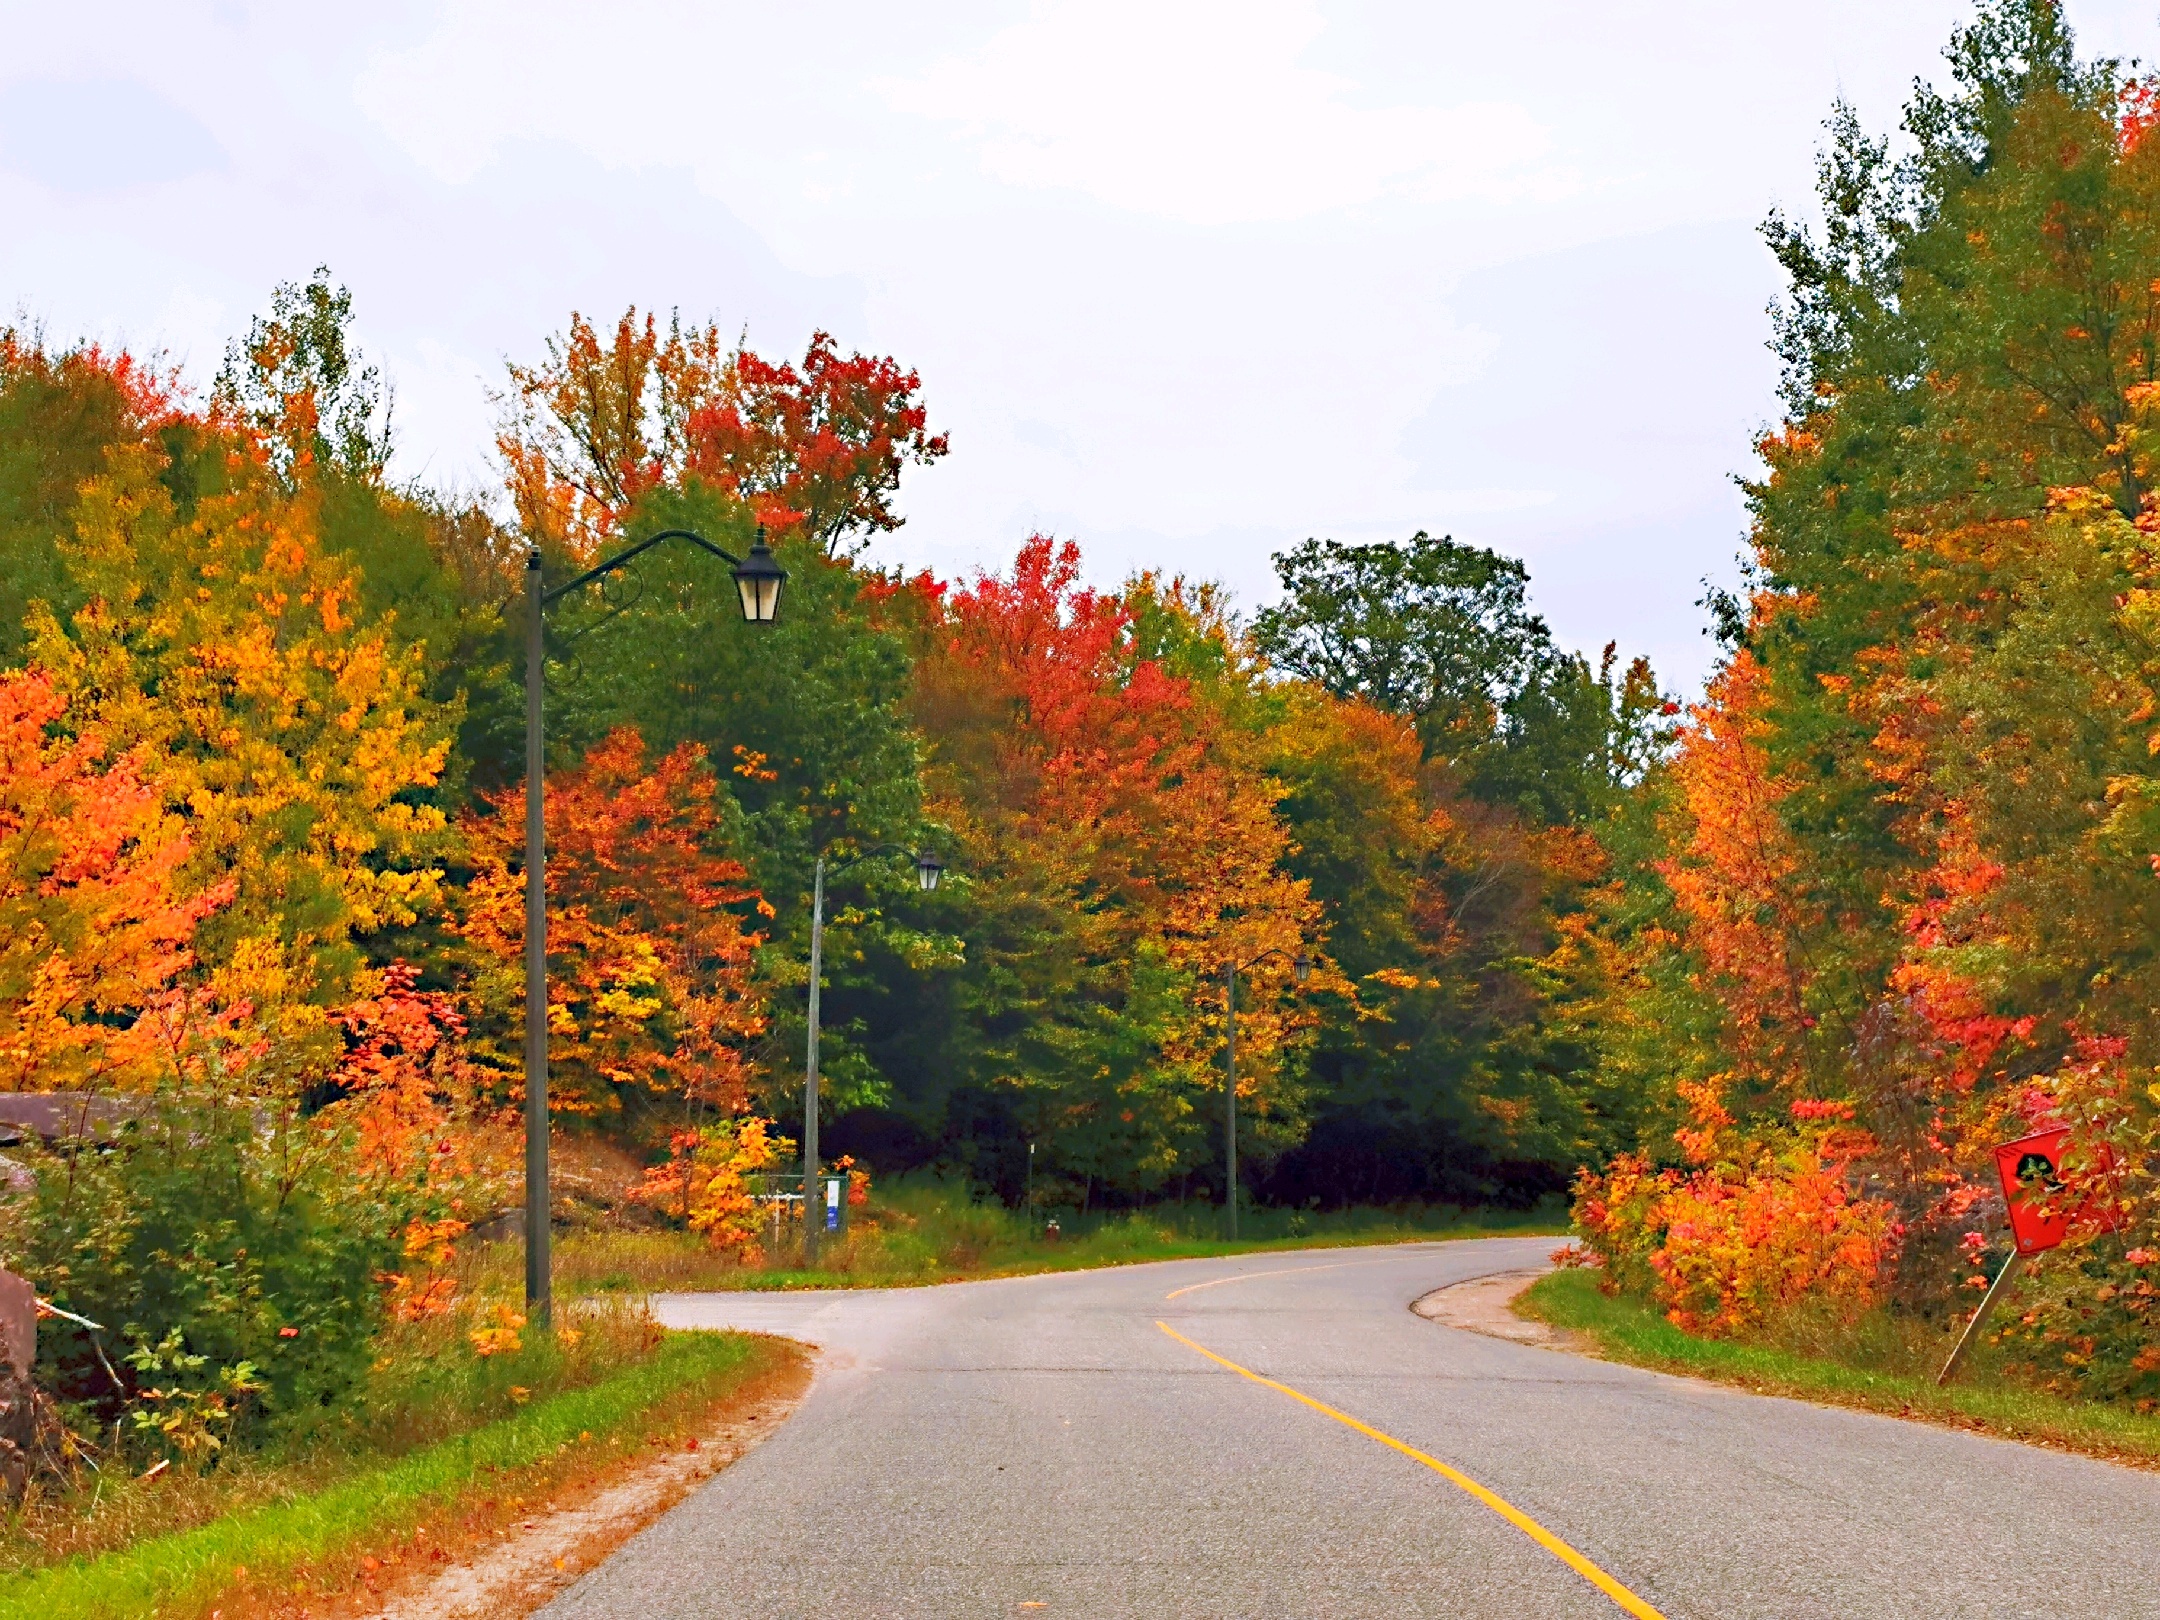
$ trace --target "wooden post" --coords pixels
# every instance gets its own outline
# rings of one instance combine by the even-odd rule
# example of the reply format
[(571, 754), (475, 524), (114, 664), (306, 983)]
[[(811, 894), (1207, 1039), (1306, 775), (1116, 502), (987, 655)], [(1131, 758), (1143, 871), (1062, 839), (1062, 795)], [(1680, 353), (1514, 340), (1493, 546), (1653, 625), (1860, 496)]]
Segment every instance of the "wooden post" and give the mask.
[(2014, 1249), (1997, 1274), (1937, 1378), (1938, 1387), (1945, 1386), (1955, 1374), (1978, 1339), (1982, 1327), (2010, 1283), (2022, 1267), (2027, 1256)]

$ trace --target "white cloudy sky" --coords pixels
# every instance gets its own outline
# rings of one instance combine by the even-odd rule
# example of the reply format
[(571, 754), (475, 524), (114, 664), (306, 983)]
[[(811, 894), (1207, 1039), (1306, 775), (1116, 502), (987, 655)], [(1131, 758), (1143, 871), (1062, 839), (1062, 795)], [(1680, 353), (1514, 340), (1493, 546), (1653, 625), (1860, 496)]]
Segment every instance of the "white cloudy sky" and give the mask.
[[(478, 487), (491, 481), (489, 387), (576, 310), (607, 316), (631, 301), (743, 328), (761, 351), (796, 353), (813, 326), (916, 367), (954, 453), (904, 488), (908, 525), (873, 554), (950, 571), (995, 564), (1037, 527), (1079, 538), (1105, 581), (1143, 564), (1225, 579), (1247, 606), (1268, 598), (1270, 552), (1310, 533), (1357, 540), (1442, 531), (1526, 556), (1538, 601), (1565, 641), (1650, 651), (1671, 684), (1692, 684), (1709, 658), (1694, 602), (1705, 573), (1727, 574), (1743, 521), (1731, 479), (1774, 404), (1763, 308), (1777, 282), (1753, 227), (1771, 205), (1804, 206), (1821, 119), (1840, 92), (1884, 125), (1967, 9), (1966, 0), (1421, 0), (1034, 0), (756, 5), (724, 0), (391, 0), (375, 6), (0, 1), (0, 311), (42, 320), (49, 332), (167, 349), (202, 380), (273, 284), (326, 261), (355, 290), (361, 336), (397, 384), (405, 473)], [(2087, 50), (2160, 56), (2160, 0), (2069, 0)]]

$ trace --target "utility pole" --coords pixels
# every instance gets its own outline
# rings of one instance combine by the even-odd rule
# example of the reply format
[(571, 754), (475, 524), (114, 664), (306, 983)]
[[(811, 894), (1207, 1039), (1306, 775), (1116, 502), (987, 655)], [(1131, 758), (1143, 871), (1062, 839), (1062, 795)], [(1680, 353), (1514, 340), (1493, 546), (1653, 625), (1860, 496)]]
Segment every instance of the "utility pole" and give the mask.
[(529, 554), (525, 573), (527, 632), (526, 910), (525, 1075), (525, 1239), (527, 1320), (545, 1332), (551, 1317), (550, 1216), (548, 1152), (548, 1030), (547, 1026), (543, 691), (543, 582), (541, 556), (536, 546)]
[(1231, 1241), (1237, 1240), (1238, 1230), (1237, 1100), (1235, 1058), (1237, 967), (1226, 963), (1226, 1184), (1225, 1199), (1228, 1216), (1228, 1236)]
[[(819, 1059), (822, 959), (823, 903), (826, 860), (821, 854), (815, 862), (810, 962), (803, 1141), (803, 1216), (805, 1224), (805, 1265), (814, 1266), (825, 1213), (819, 1169)], [(927, 894), (937, 890), (947, 864), (927, 848), (912, 857), (920, 891)], [(898, 846), (882, 845), (843, 861), (834, 869), (837, 876), (868, 859), (909, 852)]]
[(823, 902), (825, 864), (822, 854), (815, 865), (808, 999), (808, 1023), (803, 1144), (803, 1192), (804, 1250), (806, 1270), (815, 1266), (823, 1215), (818, 1174), (820, 989), (822, 958)]

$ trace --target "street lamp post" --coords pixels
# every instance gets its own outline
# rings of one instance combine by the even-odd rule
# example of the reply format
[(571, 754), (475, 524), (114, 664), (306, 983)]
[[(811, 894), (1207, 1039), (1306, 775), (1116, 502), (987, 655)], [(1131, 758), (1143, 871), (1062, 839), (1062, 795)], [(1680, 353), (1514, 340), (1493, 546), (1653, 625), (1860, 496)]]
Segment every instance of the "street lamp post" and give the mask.
[[(823, 1211), (817, 1207), (819, 1151), (819, 1055), (823, 917), (826, 861), (822, 854), (815, 861), (807, 1016), (808, 1021), (803, 1138), (802, 1194), (806, 1269), (815, 1265)], [(936, 891), (946, 865), (933, 851), (913, 853), (893, 844), (865, 851), (833, 867), (835, 877), (865, 860), (895, 854), (912, 854), (920, 890), (925, 893)]]
[(738, 558), (689, 530), (665, 529), (625, 549), (552, 590), (544, 587), (541, 555), (536, 547), (528, 555), (525, 574), (527, 665), (526, 722), (526, 785), (525, 1198), (526, 1300), (528, 1321), (545, 1330), (551, 1317), (549, 1150), (543, 715), (544, 610), (563, 597), (606, 576), (665, 540), (684, 539), (730, 565), (746, 620), (762, 625), (774, 622), (786, 574), (772, 554), (761, 524), (747, 558)]
[[(1226, 1181), (1225, 1200), (1228, 1218), (1228, 1238), (1234, 1242), (1237, 1237), (1238, 1213), (1237, 1111), (1235, 1055), (1237, 976), (1271, 957), (1288, 954), (1277, 948), (1270, 948), (1242, 965), (1225, 962), (1226, 1008)], [(1302, 951), (1291, 957), (1294, 980), (1299, 983), (1306, 982), (1312, 967), (1311, 957)]]

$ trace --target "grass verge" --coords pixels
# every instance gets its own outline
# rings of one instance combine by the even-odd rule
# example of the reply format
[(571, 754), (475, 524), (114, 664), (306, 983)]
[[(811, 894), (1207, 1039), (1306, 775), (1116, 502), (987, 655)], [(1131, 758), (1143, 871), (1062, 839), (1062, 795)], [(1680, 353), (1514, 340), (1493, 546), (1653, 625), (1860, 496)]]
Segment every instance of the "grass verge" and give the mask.
[(2160, 1466), (2160, 1418), (2072, 1400), (2004, 1381), (1978, 1354), (1957, 1383), (1938, 1389), (1932, 1369), (1947, 1351), (1948, 1341), (1870, 1351), (1858, 1340), (1859, 1352), (1892, 1364), (1868, 1364), (1775, 1346), (1702, 1338), (1683, 1332), (1644, 1300), (1604, 1295), (1592, 1270), (1561, 1270), (1542, 1278), (1516, 1301), (1519, 1314), (1586, 1336), (1607, 1359), (1733, 1384), (1752, 1391), (1874, 1411), (2145, 1466)]
[[(1173, 1206), (1083, 1219), (1064, 1214), (1065, 1231), (1053, 1241), (1022, 1213), (974, 1201), (958, 1186), (924, 1181), (886, 1186), (841, 1241), (827, 1240), (814, 1271), (800, 1264), (800, 1238), (789, 1232), (769, 1245), (766, 1263), (746, 1266), (714, 1252), (695, 1235), (671, 1230), (588, 1229), (566, 1233), (554, 1245), (555, 1288), (566, 1295), (690, 1290), (896, 1287), (1182, 1259), (1301, 1249), (1509, 1235), (1557, 1235), (1565, 1231), (1565, 1212), (1556, 1205), (1525, 1212), (1438, 1206), (1337, 1211), (1257, 1210), (1246, 1216), (1242, 1238), (1234, 1243), (1219, 1235), (1220, 1213), (1210, 1208)], [(476, 1287), (508, 1288), (520, 1257), (515, 1244), (495, 1244), (479, 1258), (471, 1279)]]
[(790, 1353), (784, 1345), (744, 1334), (669, 1334), (648, 1359), (597, 1384), (533, 1401), (515, 1414), (313, 1490), (111, 1552), (18, 1575), (0, 1585), (0, 1620), (89, 1620), (118, 1615), (147, 1615), (192, 1620), (231, 1594), (272, 1597), (327, 1595), (345, 1586), (365, 1550), (411, 1534), (428, 1520), (456, 1515), (469, 1497), (499, 1497), (543, 1487), (570, 1454), (637, 1442), (656, 1426), (672, 1426), (685, 1411), (700, 1411), (779, 1366)]

